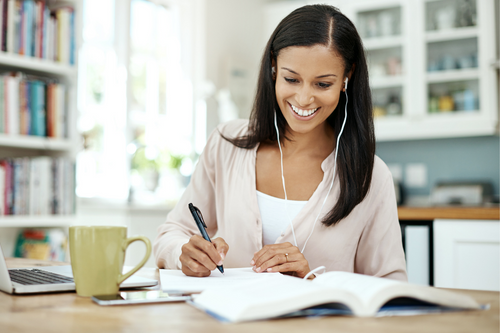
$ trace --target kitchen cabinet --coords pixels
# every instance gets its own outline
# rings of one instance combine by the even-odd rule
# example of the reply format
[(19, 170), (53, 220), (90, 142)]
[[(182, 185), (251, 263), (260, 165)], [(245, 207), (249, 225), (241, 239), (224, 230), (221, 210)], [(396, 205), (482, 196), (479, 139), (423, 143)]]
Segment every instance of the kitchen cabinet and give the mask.
[[(493, 135), (498, 132), (498, 81), (496, 51), (498, 41), (495, 35), (495, 7), (494, 0), (353, 0), (348, 2), (325, 1), (337, 7), (352, 20), (363, 40), (368, 62), (377, 140), (384, 141)], [(296, 8), (314, 2), (308, 1), (274, 2), (265, 7), (264, 38), (266, 42), (279, 21)]]
[(485, 290), (500, 290), (500, 220), (466, 220), (436, 219), (433, 224), (434, 240), (434, 283), (435, 287)]
[(365, 1), (350, 1), (348, 11), (363, 39), (367, 55), (373, 100), (377, 141), (491, 135), (497, 133), (498, 115), (498, 95), (497, 72), (493, 65), (496, 60), (495, 8), (493, 0), (473, 0)]
[[(500, 210), (498, 206), (482, 207), (459, 207), (455, 206), (419, 207), (399, 206), (398, 211), (407, 263), (407, 270), (409, 282), (426, 285), (453, 288), (479, 289), (498, 290), (499, 262), (499, 226)], [(479, 274), (468, 274), (471, 272), (482, 272)]]

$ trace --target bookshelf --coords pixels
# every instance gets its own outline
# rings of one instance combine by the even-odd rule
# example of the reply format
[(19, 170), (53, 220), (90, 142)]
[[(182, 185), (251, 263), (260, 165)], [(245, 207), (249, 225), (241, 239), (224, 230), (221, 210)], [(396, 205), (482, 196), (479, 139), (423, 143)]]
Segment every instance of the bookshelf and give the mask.
[(27, 70), (42, 74), (46, 74), (48, 73), (53, 76), (57, 76), (69, 78), (76, 78), (77, 74), (77, 70), (76, 65), (68, 65), (55, 62), (50, 60), (31, 57), (0, 51), (0, 66), (20, 70)]
[[(49, 82), (56, 82), (64, 85), (65, 101), (65, 125), (64, 134), (49, 137), (49, 130), (47, 125), (45, 136), (28, 135), (9, 132), (3, 128), (0, 132), (0, 159), (27, 157), (31, 159), (38, 157), (45, 156), (52, 158), (63, 158), (74, 161), (79, 145), (79, 140), (76, 123), (77, 117), (77, 105), (78, 63), (77, 59), (78, 49), (81, 44), (82, 0), (71, 0), (67, 1), (46, 0), (42, 1), (32, 1), (35, 15), (44, 13), (44, 8), (53, 13), (62, 8), (71, 8), (73, 15), (72, 21), (65, 21), (65, 25), (61, 24), (59, 32), (54, 32), (69, 38), (68, 32), (72, 29), (74, 37), (68, 53), (63, 56), (60, 50), (59, 55), (49, 54), (47, 44), (40, 44), (44, 39), (40, 37), (40, 41), (33, 42), (34, 50), (40, 49), (37, 54), (18, 54), (7, 46), (0, 51), (0, 73), (18, 72), (29, 77), (35, 77), (45, 79)], [(16, 234), (15, 230), (22, 228), (67, 227), (74, 223), (75, 219), (74, 209), (66, 209), (64, 214), (44, 214), (40, 215), (31, 213), (16, 215), (0, 215), (0, 242), (8, 255), (15, 239), (10, 239)], [(56, 13), (53, 17), (59, 22), (63, 22)], [(72, 49), (74, 55), (71, 61), (69, 57)], [(55, 30), (39, 30), (44, 32), (49, 31), (57, 31), (57, 25)], [(42, 9), (38, 13), (39, 5)], [(48, 89), (48, 82), (44, 89)], [(67, 23), (71, 22), (73, 28)], [(33, 32), (34, 36), (39, 32)], [(2, 36), (9, 36), (8, 33)], [(8, 39), (5, 45), (9, 44)], [(74, 194), (74, 186), (72, 190)]]

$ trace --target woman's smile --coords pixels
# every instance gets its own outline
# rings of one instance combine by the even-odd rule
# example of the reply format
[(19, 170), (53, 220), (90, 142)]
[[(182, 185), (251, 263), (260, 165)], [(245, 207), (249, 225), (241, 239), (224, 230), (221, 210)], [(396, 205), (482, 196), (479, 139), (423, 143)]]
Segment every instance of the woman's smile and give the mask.
[(304, 109), (300, 108), (288, 102), (288, 104), (292, 113), (297, 119), (302, 120), (309, 120), (313, 118), (317, 113), (317, 111), (321, 108), (317, 107), (318, 108)]

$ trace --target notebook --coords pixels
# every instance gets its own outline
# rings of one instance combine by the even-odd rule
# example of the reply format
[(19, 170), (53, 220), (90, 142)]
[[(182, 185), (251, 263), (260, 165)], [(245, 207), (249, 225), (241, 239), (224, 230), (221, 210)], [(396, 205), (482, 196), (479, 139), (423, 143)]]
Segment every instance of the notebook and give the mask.
[[(72, 270), (70, 265), (58, 266), (51, 266), (31, 267), (19, 269), (7, 269), (6, 262), (0, 245), (0, 290), (10, 294), (24, 294), (52, 292), (71, 291), (75, 291), (75, 285), (73, 279)], [(132, 276), (121, 284), (120, 288), (133, 288), (154, 286), (158, 284), (157, 280), (145, 278), (137, 276)]]

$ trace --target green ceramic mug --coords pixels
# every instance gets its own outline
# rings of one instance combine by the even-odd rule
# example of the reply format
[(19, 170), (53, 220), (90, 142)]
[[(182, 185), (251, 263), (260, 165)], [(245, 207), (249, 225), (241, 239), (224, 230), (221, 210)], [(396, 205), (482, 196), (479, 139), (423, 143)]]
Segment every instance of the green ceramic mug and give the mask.
[[(149, 258), (151, 251), (151, 244), (148, 238), (143, 236), (139, 236), (127, 238), (127, 228), (114, 226), (73, 226), (69, 228), (69, 240), (71, 264), (77, 293), (80, 296), (105, 295), (117, 294), (121, 283), (128, 278), (143, 266)], [(143, 241), (146, 246), (146, 253), (143, 259), (131, 270), (125, 274), (122, 274), (126, 248), (134, 241)]]

